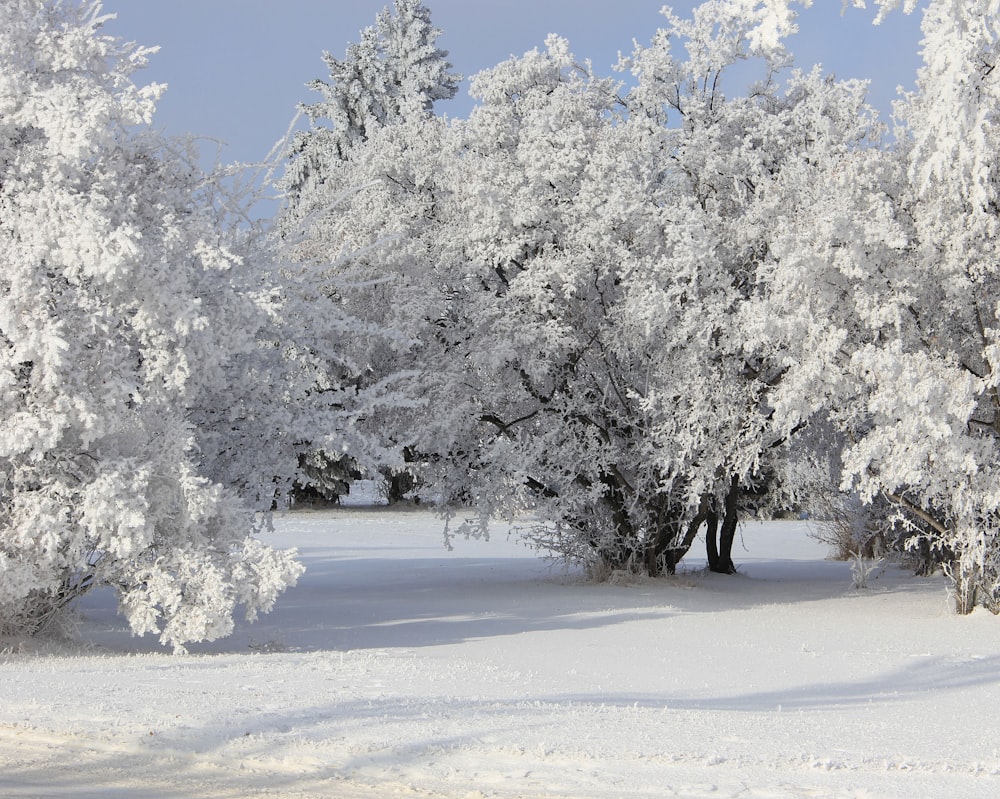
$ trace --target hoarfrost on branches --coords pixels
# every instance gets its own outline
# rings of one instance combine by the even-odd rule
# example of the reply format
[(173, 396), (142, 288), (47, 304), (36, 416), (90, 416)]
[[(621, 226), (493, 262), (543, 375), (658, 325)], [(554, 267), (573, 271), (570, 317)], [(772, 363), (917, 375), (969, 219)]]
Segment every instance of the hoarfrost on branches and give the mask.
[[(267, 609), (300, 572), (292, 552), (275, 551), (250, 537), (260, 524), (254, 511), (266, 510), (291, 480), (296, 466), (296, 434), (321, 406), (351, 410), (336, 384), (310, 405), (292, 401), (309, 397), (327, 366), (307, 339), (298, 325), (292, 307), (310, 288), (288, 274), (282, 281), (263, 241), (255, 233), (226, 228), (216, 176), (202, 174), (191, 146), (159, 136), (149, 126), (160, 87), (138, 87), (131, 78), (147, 54), (103, 34), (100, 7), (39, 0), (15, 0), (0, 9), (0, 250), (5, 265), (0, 294), (0, 634), (30, 634), (43, 627), (79, 595), (99, 585), (112, 586), (135, 633), (153, 632), (174, 648), (228, 634), (237, 605), (251, 617)], [(309, 328), (328, 350), (338, 319)]]
[[(338, 171), (338, 162), (348, 159), (353, 147), (366, 141), (384, 127), (429, 114), (435, 101), (451, 99), (455, 94), (462, 76), (452, 73), (446, 52), (435, 46), (441, 32), (432, 25), (429, 9), (418, 0), (395, 0), (392, 14), (388, 7), (378, 15), (375, 24), (364, 29), (358, 42), (350, 44), (344, 58), (339, 59), (327, 52), (322, 55), (330, 76), (325, 80), (317, 79), (310, 84), (323, 98), (304, 108), (310, 122), (309, 129), (296, 135), (292, 144), (290, 161), (283, 183), (288, 202), (283, 214), (285, 223), (316, 211), (318, 206), (310, 198), (314, 191), (329, 200), (329, 185)], [(354, 187), (340, 184), (341, 191)]]
[(1000, 404), (997, 392), (998, 279), (997, 268), (998, 199), (996, 170), (998, 91), (994, 71), (1000, 49), (996, 2), (957, 3), (939, 0), (928, 4), (923, 18), (923, 59), (916, 91), (896, 104), (897, 142), (892, 148), (850, 150), (787, 174), (774, 216), (777, 230), (769, 312), (783, 314), (790, 360), (815, 379), (786, 385), (776, 403), (789, 424), (815, 411), (831, 419), (844, 435), (842, 486), (869, 501), (888, 501), (908, 546), (932, 552), (953, 579), (957, 609), (967, 613), (978, 604), (1000, 611), (1000, 498), (996, 471)]
[[(741, 308), (754, 294), (768, 248), (767, 223), (755, 214), (764, 192), (785, 163), (807, 157), (817, 138), (858, 136), (853, 119), (864, 87), (830, 81), (817, 72), (793, 77), (784, 92), (775, 77), (787, 59), (782, 43), (755, 36), (771, 5), (710, 2), (689, 23), (667, 13), (668, 26), (628, 61), (638, 85), (625, 96), (620, 81), (600, 77), (559, 38), (472, 78), (472, 93), (479, 100), (468, 119), (449, 123), (424, 115), (380, 128), (329, 172), (298, 248), (313, 258), (372, 245), (350, 267), (371, 288), (342, 298), (353, 313), (403, 333), (416, 344), (403, 355), (419, 373), (416, 389), (424, 410), (379, 421), (396, 430), (416, 457), (410, 464), (458, 514), (515, 516), (530, 510), (542, 523), (527, 535), (547, 549), (586, 562), (655, 573), (673, 569), (704, 525), (709, 529), (711, 567), (730, 572), (737, 515), (778, 505), (784, 488), (775, 471), (789, 433), (773, 427), (768, 396), (785, 368), (752, 340), (755, 322), (743, 319)], [(749, 98), (725, 99), (719, 78), (729, 66), (755, 57), (763, 71)], [(674, 57), (678, 41), (689, 57)]]

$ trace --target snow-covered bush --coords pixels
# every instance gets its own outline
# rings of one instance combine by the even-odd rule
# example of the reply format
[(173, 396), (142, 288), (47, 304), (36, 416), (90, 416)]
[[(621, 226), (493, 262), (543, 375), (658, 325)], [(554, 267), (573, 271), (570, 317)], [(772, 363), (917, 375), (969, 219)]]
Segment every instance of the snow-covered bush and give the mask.
[(884, 559), (881, 557), (871, 557), (857, 551), (851, 556), (850, 561), (853, 587), (857, 590), (868, 590), (872, 580), (877, 578), (883, 569)]
[(154, 132), (150, 123), (160, 86), (139, 87), (131, 78), (147, 54), (103, 34), (100, 7), (53, 0), (11, 0), (0, 7), (0, 331), (0, 634), (34, 634), (77, 597), (96, 586), (112, 586), (135, 633), (156, 633), (172, 647), (228, 634), (238, 605), (251, 617), (267, 610), (300, 572), (293, 553), (273, 550), (251, 536), (261, 523), (254, 511), (267, 509), (293, 479), (298, 457), (295, 432), (330, 407), (350, 416), (350, 397), (329, 381), (316, 392), (327, 359), (315, 355), (341, 323), (314, 315), (303, 322), (290, 307), (315, 287), (288, 271), (280, 282), (267, 249), (255, 234), (226, 227), (223, 188), (214, 175), (203, 175), (192, 148)]

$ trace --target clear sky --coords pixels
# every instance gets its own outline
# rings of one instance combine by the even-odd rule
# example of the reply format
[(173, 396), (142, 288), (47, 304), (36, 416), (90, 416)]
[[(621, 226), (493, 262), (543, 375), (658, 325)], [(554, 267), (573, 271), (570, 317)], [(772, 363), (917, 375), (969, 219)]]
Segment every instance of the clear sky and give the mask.
[[(305, 86), (311, 79), (327, 77), (320, 53), (326, 50), (339, 57), (390, 0), (104, 0), (104, 12), (118, 15), (106, 31), (145, 46), (161, 46), (137, 81), (166, 83), (170, 87), (158, 106), (157, 125), (170, 134), (191, 133), (223, 141), (222, 161), (259, 161), (285, 133), (299, 103), (317, 99)], [(542, 44), (548, 32), (567, 37), (577, 58), (591, 60), (597, 72), (610, 75), (619, 51), (631, 52), (633, 39), (646, 45), (662, 22), (660, 0), (424, 0), (442, 33), (439, 43), (458, 72), (468, 76)], [(896, 12), (880, 27), (871, 26), (875, 11), (850, 9), (841, 15), (842, 0), (815, 0), (812, 8), (801, 11), (800, 31), (791, 44), (797, 65), (806, 68), (818, 62), (841, 78), (870, 78), (872, 102), (886, 115), (899, 84), (911, 89), (919, 61), (919, 18)], [(466, 83), (455, 100), (437, 105), (439, 112), (463, 117), (470, 107)], [(697, 3), (692, 0), (676, 0), (672, 4), (677, 13), (686, 13)]]

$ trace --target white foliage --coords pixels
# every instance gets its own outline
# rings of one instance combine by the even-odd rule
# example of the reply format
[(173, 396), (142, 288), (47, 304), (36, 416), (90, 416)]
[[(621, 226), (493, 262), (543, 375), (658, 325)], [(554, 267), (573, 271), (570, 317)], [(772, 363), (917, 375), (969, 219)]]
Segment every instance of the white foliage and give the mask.
[[(691, 544), (703, 506), (718, 507), (737, 484), (743, 512), (762, 504), (785, 431), (772, 429), (767, 393), (784, 368), (755, 337), (755, 322), (739, 310), (752, 294), (770, 233), (755, 213), (774, 174), (824, 141), (846, 149), (863, 131), (856, 118), (863, 86), (829, 82), (817, 73), (793, 77), (784, 93), (772, 77), (785, 57), (779, 41), (748, 44), (771, 6), (709, 2), (690, 24), (668, 14), (671, 27), (630, 59), (639, 85), (623, 99), (619, 82), (595, 76), (560, 37), (472, 78), (477, 105), (467, 120), (449, 124), (425, 118), (385, 127), (329, 174), (324, 211), (309, 220), (299, 250), (310, 259), (384, 240), (350, 265), (370, 288), (362, 295), (344, 292), (343, 300), (359, 317), (402, 330), (418, 345), (405, 355), (419, 368), (423, 410), (390, 421), (422, 457), (424, 474), (456, 508), (474, 502), (477, 520), (529, 510), (547, 522), (530, 534), (547, 549), (582, 560), (607, 559), (616, 568), (669, 569)], [(763, 58), (763, 76), (753, 98), (724, 99), (703, 70), (721, 71), (750, 56)], [(671, 43), (684, 41), (689, 57), (675, 62)]]
[(269, 507), (276, 477), (290, 479), (294, 453), (281, 392), (297, 393), (306, 380), (268, 342), (274, 338), (267, 262), (237, 236), (224, 233), (213, 204), (212, 185), (183, 143), (164, 140), (148, 127), (159, 87), (139, 88), (130, 77), (146, 56), (101, 33), (100, 7), (41, 0), (14, 0), (0, 8), (0, 251), (5, 267), (0, 287), (0, 627), (5, 632), (34, 632), (82, 592), (102, 583), (117, 589), (123, 610), (136, 633), (156, 632), (168, 646), (226, 635), (239, 602), (250, 616), (271, 606), (275, 597), (300, 571), (291, 553), (274, 552), (247, 538), (256, 526), (253, 502)]
[(997, 265), (997, 190), (995, 121), (1000, 97), (993, 72), (1000, 50), (996, 2), (930, 2), (924, 14), (923, 62), (916, 92), (897, 105), (898, 143), (892, 148), (843, 151), (785, 174), (773, 210), (777, 237), (769, 289), (771, 306), (758, 312), (783, 315), (779, 338), (798, 378), (783, 385), (775, 404), (787, 427), (818, 412), (834, 422), (844, 433), (842, 488), (858, 490), (868, 500), (883, 498), (894, 504), (914, 546), (923, 542), (942, 560), (955, 583), (956, 605), (965, 612), (978, 603), (997, 609), (997, 535), (1000, 506), (996, 467), (1000, 408), (996, 393)]
[[(352, 148), (367, 141), (382, 128), (429, 115), (434, 103), (454, 97), (462, 76), (452, 73), (446, 52), (437, 47), (436, 41), (442, 32), (432, 25), (429, 9), (419, 0), (394, 0), (394, 14), (387, 8), (378, 15), (375, 24), (363, 30), (358, 42), (350, 44), (343, 60), (324, 52), (323, 57), (330, 79), (313, 81), (311, 87), (322, 95), (322, 99), (304, 108), (311, 122), (310, 129), (296, 135), (291, 148), (291, 159), (282, 183), (289, 204), (284, 213), (285, 223), (307, 216), (334, 193), (354, 188), (349, 184), (335, 183), (338, 162), (348, 158)], [(311, 198), (314, 191), (320, 193), (318, 198)]]

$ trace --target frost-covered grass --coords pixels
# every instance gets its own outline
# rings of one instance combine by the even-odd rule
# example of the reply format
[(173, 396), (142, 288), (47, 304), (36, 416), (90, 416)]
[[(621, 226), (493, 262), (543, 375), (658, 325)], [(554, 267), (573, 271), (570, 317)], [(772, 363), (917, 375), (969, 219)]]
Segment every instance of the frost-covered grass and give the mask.
[(458, 540), (452, 553), (442, 547), (441, 524), (430, 512), (356, 508), (296, 513), (280, 520), (273, 544), (298, 546), (309, 571), (267, 617), (187, 656), (160, 654), (153, 640), (131, 638), (109, 595), (93, 595), (84, 605), (79, 636), (94, 645), (38, 644), (0, 656), (0, 794), (4, 797), (556, 797), (994, 797), (1000, 794), (1000, 639), (997, 619), (982, 610), (963, 618), (949, 612), (942, 578), (919, 579), (890, 565), (864, 592), (853, 589), (850, 564), (830, 561), (802, 522), (747, 525), (738, 576), (730, 577), (692, 570), (670, 579), (594, 584), (539, 559), (498, 528), (490, 542)]

